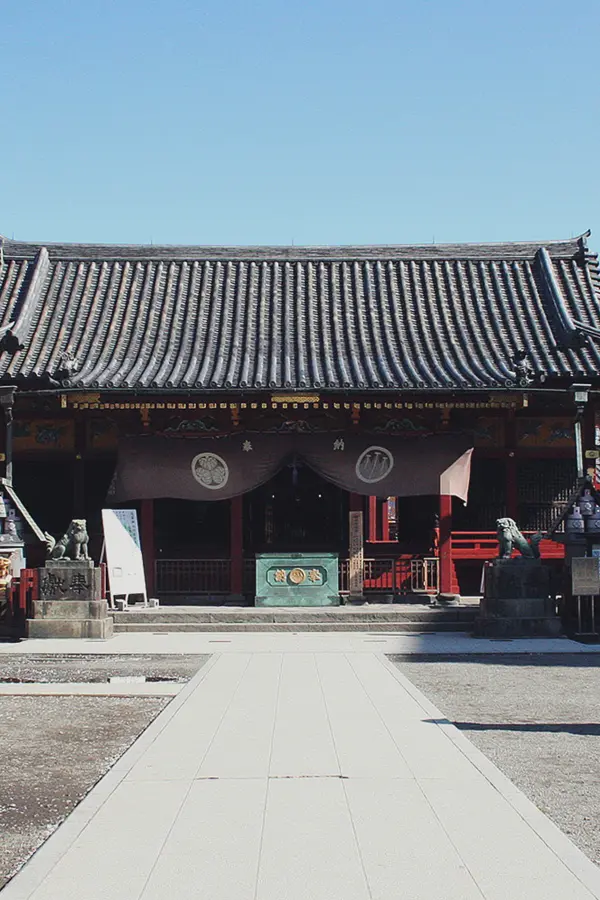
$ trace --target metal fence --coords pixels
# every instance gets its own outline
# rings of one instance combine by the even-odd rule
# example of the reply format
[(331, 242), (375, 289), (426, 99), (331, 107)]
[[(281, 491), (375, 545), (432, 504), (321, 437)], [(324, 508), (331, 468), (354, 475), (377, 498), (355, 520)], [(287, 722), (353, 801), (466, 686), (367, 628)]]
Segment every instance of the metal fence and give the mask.
[(158, 559), (155, 564), (155, 590), (159, 593), (181, 594), (202, 593), (216, 594), (221, 593), (226, 594), (230, 593), (230, 559)]

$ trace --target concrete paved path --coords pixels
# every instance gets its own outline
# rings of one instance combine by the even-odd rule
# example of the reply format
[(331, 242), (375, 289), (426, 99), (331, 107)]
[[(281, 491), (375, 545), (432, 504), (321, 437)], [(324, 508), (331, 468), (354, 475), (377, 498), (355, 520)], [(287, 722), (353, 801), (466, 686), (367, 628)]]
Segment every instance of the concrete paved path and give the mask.
[(2, 900), (164, 900), (169, 897), (220, 900), (503, 900), (587, 900), (600, 897), (600, 872), (381, 655), (371, 652), (300, 652), (240, 652), (214, 655), (0, 895)]
[(215, 633), (124, 633), (116, 635), (111, 640), (34, 639), (17, 642), (0, 642), (0, 661), (3, 654), (16, 655), (59, 654), (96, 654), (100, 655), (145, 654), (256, 652), (352, 652), (373, 651), (389, 654), (553, 653), (600, 653), (600, 645), (579, 643), (564, 637), (499, 639), (474, 638), (469, 633), (369, 633), (366, 627), (362, 632), (295, 633), (291, 632), (269, 633), (233, 632)]

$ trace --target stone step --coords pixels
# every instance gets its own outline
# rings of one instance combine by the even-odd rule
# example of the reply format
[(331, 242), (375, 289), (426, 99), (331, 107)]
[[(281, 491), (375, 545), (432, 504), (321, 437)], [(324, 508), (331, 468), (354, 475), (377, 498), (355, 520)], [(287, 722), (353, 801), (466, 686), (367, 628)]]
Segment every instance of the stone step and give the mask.
[(471, 630), (471, 621), (444, 621), (432, 619), (421, 621), (408, 621), (404, 618), (393, 621), (302, 621), (294, 621), (212, 622), (128, 622), (121, 619), (114, 626), (114, 633), (144, 633), (163, 634), (179, 632), (202, 633), (247, 632), (259, 633), (264, 632), (378, 632), (401, 633), (463, 632)]
[(112, 613), (116, 625), (142, 625), (159, 624), (167, 626), (220, 624), (224, 625), (237, 624), (323, 624), (343, 623), (369, 625), (373, 623), (419, 622), (472, 623), (477, 613), (477, 607), (456, 607), (447, 609), (437, 609), (425, 608), (374, 612), (346, 609), (323, 609), (308, 611), (299, 609), (277, 610), (268, 609), (226, 610), (209, 612), (157, 610), (130, 610)]

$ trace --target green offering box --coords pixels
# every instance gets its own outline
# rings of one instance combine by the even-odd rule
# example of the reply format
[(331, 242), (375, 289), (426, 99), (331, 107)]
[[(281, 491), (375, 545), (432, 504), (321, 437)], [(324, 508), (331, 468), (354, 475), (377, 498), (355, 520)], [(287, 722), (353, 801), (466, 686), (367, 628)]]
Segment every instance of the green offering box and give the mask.
[(338, 555), (331, 553), (280, 553), (276, 554), (256, 554), (256, 606), (267, 607), (306, 607), (335, 606), (340, 605), (338, 562)]

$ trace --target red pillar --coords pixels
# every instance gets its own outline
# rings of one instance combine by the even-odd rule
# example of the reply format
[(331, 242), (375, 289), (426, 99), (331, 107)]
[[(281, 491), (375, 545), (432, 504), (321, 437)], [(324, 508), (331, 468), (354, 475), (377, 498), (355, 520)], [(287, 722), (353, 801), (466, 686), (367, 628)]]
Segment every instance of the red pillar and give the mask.
[(386, 497), (381, 503), (381, 527), (382, 541), (390, 541), (389, 516), (388, 500)]
[(154, 528), (154, 500), (151, 499), (141, 500), (141, 541), (147, 592), (148, 597), (153, 597), (155, 588), (155, 551)]
[[(589, 435), (590, 441), (586, 448), (597, 450), (600, 448), (600, 441), (597, 435), (598, 435), (597, 423), (600, 425), (599, 411), (595, 403), (590, 404), (591, 414), (591, 434)], [(600, 472), (598, 461), (594, 460), (589, 460), (589, 468), (594, 470), (593, 476), (594, 486), (598, 489), (600, 482), (599, 480)]]
[(510, 451), (506, 459), (506, 515), (514, 520), (518, 520), (518, 500), (517, 477), (517, 460), (514, 454), (514, 451)]
[(595, 424), (596, 414), (593, 402), (589, 402), (585, 409), (583, 423), (583, 432), (584, 470), (585, 473), (595, 477), (596, 473), (596, 465), (594, 460), (585, 457), (586, 451), (596, 449)]
[(242, 495), (231, 498), (230, 513), (230, 593), (240, 600), (243, 592), (243, 496)]
[(505, 493), (506, 511), (506, 515), (511, 518), (518, 521), (518, 499), (517, 476), (517, 460), (515, 454), (515, 450), (517, 442), (516, 423), (514, 410), (509, 410), (505, 422), (506, 473)]
[(440, 499), (439, 536), (439, 587), (440, 593), (453, 593), (453, 563), (451, 553), (452, 506), (452, 496), (441, 494)]
[(368, 541), (373, 542), (377, 541), (377, 496), (369, 496), (368, 534)]
[(73, 518), (85, 518), (86, 514), (85, 503), (85, 483), (84, 460), (86, 445), (86, 437), (85, 422), (75, 419), (75, 458), (73, 466)]

